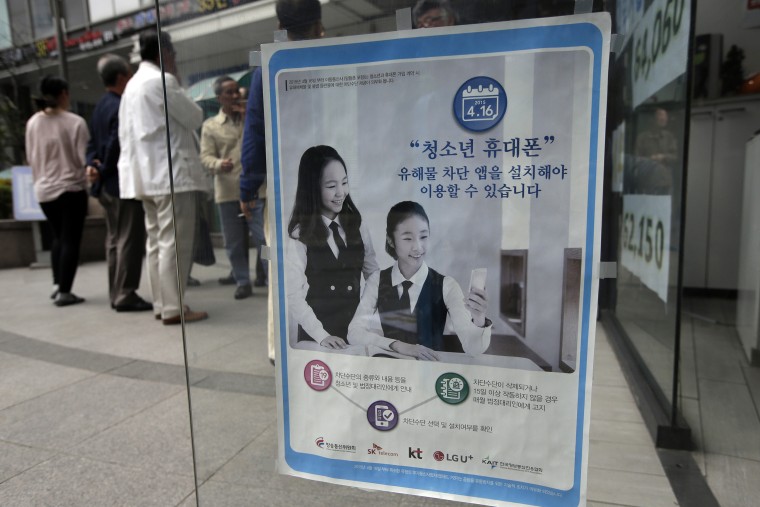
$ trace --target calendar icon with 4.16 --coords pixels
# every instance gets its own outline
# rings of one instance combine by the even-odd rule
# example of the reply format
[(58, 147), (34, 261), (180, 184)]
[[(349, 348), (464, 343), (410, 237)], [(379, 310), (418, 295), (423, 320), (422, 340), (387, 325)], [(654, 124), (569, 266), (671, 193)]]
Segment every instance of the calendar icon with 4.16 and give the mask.
[(464, 112), (463, 121), (471, 121), (494, 120), (498, 117), (499, 111), (499, 90), (490, 84), (487, 89), (480, 85), (477, 89), (469, 87), (462, 92), (462, 111)]
[(507, 96), (502, 85), (494, 79), (486, 76), (479, 76), (469, 79), (460, 86), (454, 97), (453, 106), (454, 115), (460, 126), (469, 131), (482, 132), (494, 127), (503, 120), (507, 107)]

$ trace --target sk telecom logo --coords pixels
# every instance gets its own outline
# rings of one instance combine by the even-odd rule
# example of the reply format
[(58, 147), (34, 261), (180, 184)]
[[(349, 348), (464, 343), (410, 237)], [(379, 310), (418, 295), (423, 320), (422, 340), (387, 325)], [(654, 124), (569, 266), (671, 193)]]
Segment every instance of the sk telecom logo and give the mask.
[(315, 442), (318, 447), (323, 448), (325, 447), (325, 441), (323, 437), (320, 437), (316, 439)]
[(389, 452), (383, 449), (382, 447), (375, 443), (374, 442), (372, 448), (368, 449), (367, 453), (371, 455), (376, 455), (390, 457), (398, 457), (398, 452)]
[(408, 456), (409, 458), (418, 459), (422, 459), (422, 455), (423, 451), (419, 448), (416, 449), (416, 450), (410, 447), (409, 446), (408, 452)]

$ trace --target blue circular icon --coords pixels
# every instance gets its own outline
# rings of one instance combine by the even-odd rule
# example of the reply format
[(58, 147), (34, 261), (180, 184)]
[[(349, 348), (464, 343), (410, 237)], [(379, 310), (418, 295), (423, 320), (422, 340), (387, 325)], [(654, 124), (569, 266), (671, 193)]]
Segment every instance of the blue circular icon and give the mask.
[(498, 124), (503, 118), (507, 108), (507, 97), (504, 89), (499, 82), (489, 77), (479, 76), (468, 80), (460, 87), (455, 96), (453, 106), (454, 114), (461, 126), (470, 131), (481, 132), (490, 129)]
[(367, 418), (371, 426), (380, 431), (389, 431), (396, 427), (398, 420), (398, 411), (392, 404), (386, 401), (376, 401), (370, 405), (367, 411)]

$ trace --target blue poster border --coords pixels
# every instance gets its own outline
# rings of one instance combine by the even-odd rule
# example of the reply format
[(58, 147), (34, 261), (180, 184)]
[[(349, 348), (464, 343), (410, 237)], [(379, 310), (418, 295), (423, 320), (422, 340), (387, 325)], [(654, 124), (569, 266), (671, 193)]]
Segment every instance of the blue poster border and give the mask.
[[(284, 266), (280, 185), (276, 77), (280, 71), (345, 65), (379, 63), (391, 60), (410, 60), (452, 56), (483, 55), (529, 50), (575, 48), (588, 48), (593, 54), (587, 214), (580, 360), (573, 488), (566, 490), (553, 489), (527, 482), (498, 479), (486, 476), (396, 465), (383, 465), (354, 461), (332, 459), (295, 451), (290, 444), (289, 396), (287, 370), (287, 339), (281, 339), (278, 367), (282, 369), (283, 419), (285, 439), (285, 460), (292, 469), (300, 472), (343, 480), (369, 483), (507, 502), (552, 506), (578, 505), (580, 497), (583, 450), (584, 418), (587, 400), (588, 343), (593, 274), (599, 123), (604, 36), (600, 28), (589, 21), (566, 24), (423, 36), (322, 46), (276, 49), (268, 62), (269, 92), (272, 132), (271, 138), (278, 265)], [(279, 290), (279, 316), (280, 330), (287, 330), (285, 293)], [(284, 287), (284, 269), (279, 269), (278, 276), (279, 287)], [(458, 479), (443, 479), (444, 475)]]

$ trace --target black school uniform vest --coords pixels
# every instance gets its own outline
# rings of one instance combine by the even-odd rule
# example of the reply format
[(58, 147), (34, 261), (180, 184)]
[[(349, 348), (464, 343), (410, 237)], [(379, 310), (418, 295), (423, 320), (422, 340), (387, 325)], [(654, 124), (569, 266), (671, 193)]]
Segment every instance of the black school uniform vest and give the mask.
[(447, 314), (447, 310), (443, 297), (443, 282), (444, 276), (433, 270), (429, 270), (413, 312), (407, 307), (401, 308), (398, 288), (392, 285), (391, 273), (392, 267), (380, 272), (377, 307), (384, 336), (389, 339), (396, 340), (411, 344), (420, 344), (437, 351), (445, 351), (443, 335)]
[[(355, 313), (360, 297), (360, 282), (364, 258), (364, 246), (358, 231), (351, 233), (346, 229), (347, 248), (340, 250), (337, 259), (325, 241), (319, 245), (307, 245), (306, 266), (305, 274), (309, 285), (306, 300), (325, 330), (331, 335), (347, 339), (348, 326)], [(314, 339), (299, 326), (298, 341), (314, 341)]]

